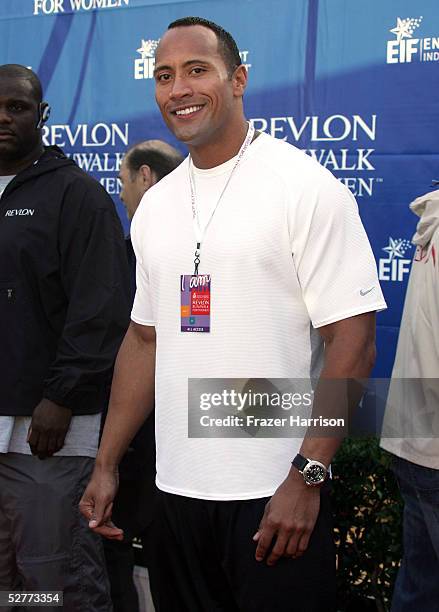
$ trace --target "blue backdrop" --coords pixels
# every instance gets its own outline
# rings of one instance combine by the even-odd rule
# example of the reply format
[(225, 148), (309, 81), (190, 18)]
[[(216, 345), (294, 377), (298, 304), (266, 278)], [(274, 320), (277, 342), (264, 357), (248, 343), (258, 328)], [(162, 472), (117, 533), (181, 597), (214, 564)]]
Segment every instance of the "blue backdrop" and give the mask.
[(127, 229), (127, 221), (119, 200), (120, 185), (117, 176), (122, 156), (129, 145), (145, 139), (162, 138), (181, 148), (169, 134), (154, 104), (154, 48), (170, 21), (191, 14), (213, 19), (231, 32), (237, 40), (243, 62), (249, 66), (249, 84), (245, 102), (247, 115), (258, 127), (305, 150), (334, 172), (356, 195), (362, 217), (373, 247), (389, 310), (378, 315), (378, 360), (374, 376), (389, 376), (393, 361), (399, 324), (413, 249), (410, 242), (417, 221), (407, 208), (411, 200), (430, 189), (432, 179), (439, 178), (438, 156), (439, 130), (439, 6), (436, 0), (371, 0), (363, 3), (347, 0), (215, 0), (168, 2), (164, 0), (2, 0), (0, 7), (0, 63), (19, 63), (32, 67), (40, 76), (53, 114), (43, 133), (46, 144), (57, 144), (81, 166), (100, 180), (114, 199)]

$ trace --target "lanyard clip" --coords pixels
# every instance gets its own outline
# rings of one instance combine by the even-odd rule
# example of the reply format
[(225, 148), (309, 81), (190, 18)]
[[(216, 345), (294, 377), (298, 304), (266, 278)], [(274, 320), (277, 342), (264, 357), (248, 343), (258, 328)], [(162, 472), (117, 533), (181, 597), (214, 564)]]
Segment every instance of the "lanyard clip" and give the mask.
[(194, 266), (194, 276), (198, 275), (198, 270), (200, 262), (200, 251), (201, 243), (199, 242), (197, 242), (195, 253)]

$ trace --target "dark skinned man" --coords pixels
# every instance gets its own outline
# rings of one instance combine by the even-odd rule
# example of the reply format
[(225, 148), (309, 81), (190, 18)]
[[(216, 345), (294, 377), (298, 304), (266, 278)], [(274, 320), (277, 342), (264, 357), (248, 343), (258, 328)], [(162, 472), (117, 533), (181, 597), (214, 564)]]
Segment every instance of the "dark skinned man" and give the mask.
[(127, 260), (120, 223), (111, 200), (102, 187), (82, 171), (57, 148), (42, 146), (41, 130), (49, 115), (48, 103), (42, 101), (41, 83), (32, 71), (20, 65), (1, 65), (0, 70), (0, 279), (0, 335), (2, 339), (0, 426), (0, 590), (58, 590), (64, 592), (64, 610), (111, 611), (111, 604), (101, 541), (91, 537), (75, 506), (92, 470), (98, 442), (101, 412), (106, 403), (114, 358), (127, 325), (129, 309)]
[(109, 413), (93, 476), (80, 505), (93, 530), (113, 538), (120, 534), (111, 523), (111, 504), (117, 485), (117, 465), (126, 446), (152, 405), (155, 386), (157, 458), (157, 485), (163, 491), (162, 534), (163, 610), (201, 612), (208, 610), (251, 612), (329, 612), (334, 609), (335, 567), (326, 473), (341, 437), (269, 437), (188, 436), (188, 379), (319, 379), (313, 409), (322, 414), (338, 414), (340, 394), (321, 394), (327, 379), (365, 378), (374, 362), (374, 312), (385, 306), (377, 278), (375, 262), (352, 195), (329, 172), (291, 145), (255, 132), (244, 116), (243, 99), (248, 77), (232, 37), (219, 26), (199, 18), (185, 18), (170, 24), (155, 53), (156, 102), (171, 132), (189, 148), (190, 157), (142, 201), (130, 230), (137, 259), (137, 290), (130, 325), (116, 362)]

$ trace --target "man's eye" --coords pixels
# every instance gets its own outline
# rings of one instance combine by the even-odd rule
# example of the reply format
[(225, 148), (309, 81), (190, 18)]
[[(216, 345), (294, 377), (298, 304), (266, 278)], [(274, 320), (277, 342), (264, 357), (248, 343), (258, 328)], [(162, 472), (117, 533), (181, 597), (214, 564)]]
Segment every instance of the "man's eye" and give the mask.
[(165, 82), (170, 80), (171, 76), (169, 73), (163, 73), (156, 76), (156, 81), (159, 82)]
[(191, 72), (196, 74), (200, 74), (202, 73), (206, 70), (200, 67), (195, 67), (191, 70)]
[(9, 106), (9, 108), (12, 112), (16, 112), (24, 110), (22, 105), (18, 103), (14, 103)]

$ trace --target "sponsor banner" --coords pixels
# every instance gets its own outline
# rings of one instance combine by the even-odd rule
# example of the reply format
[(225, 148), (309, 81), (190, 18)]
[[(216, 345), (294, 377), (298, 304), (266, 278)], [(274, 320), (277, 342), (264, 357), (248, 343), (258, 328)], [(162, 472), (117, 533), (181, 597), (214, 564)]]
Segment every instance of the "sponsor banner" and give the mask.
[(2, 63), (17, 63), (32, 67), (39, 75), (53, 112), (43, 131), (44, 143), (60, 146), (79, 166), (99, 180), (114, 199), (127, 233), (130, 229), (120, 198), (119, 168), (126, 149), (145, 139), (164, 139), (186, 155), (187, 151), (168, 131), (154, 102), (154, 52), (170, 21), (189, 15), (198, 15), (217, 22), (233, 34), (250, 77), (244, 100), (246, 113), (257, 128), (294, 145), (319, 162), (347, 186), (355, 196), (376, 257), (377, 267), (389, 309), (378, 315), (378, 373), (390, 375), (410, 265), (415, 249), (405, 243), (414, 234), (416, 219), (407, 206), (416, 197), (430, 190), (432, 179), (439, 179), (438, 125), (439, 109), (434, 93), (439, 90), (439, 6), (436, 0), (402, 0), (398, 2), (336, 3), (331, 0), (312, 2), (305, 0), (250, 0), (196, 1), (135, 0), (1, 0), (0, 5)]
[(266, 132), (275, 137), (289, 142), (297, 146), (337, 176), (341, 182), (345, 184), (357, 198), (369, 198), (374, 196), (376, 187), (383, 182), (383, 178), (376, 175), (376, 169), (374, 157), (377, 132), (377, 115), (362, 116), (357, 114), (349, 116), (337, 113), (329, 116), (309, 116), (260, 117), (251, 119), (256, 129)]
[(418, 17), (397, 18), (396, 26), (389, 30), (394, 34), (396, 38), (387, 42), (387, 49), (386, 62), (389, 64), (420, 62), (435, 62), (439, 61), (439, 28), (436, 20), (433, 25), (436, 32), (436, 36), (419, 37), (419, 32), (432, 28), (422, 27), (423, 17), (422, 15)]
[(95, 176), (111, 196), (119, 196), (121, 189), (121, 182), (118, 176), (123, 157), (129, 145), (129, 123), (106, 123), (100, 122), (92, 125), (86, 124), (63, 125), (51, 124), (43, 126), (43, 142), (46, 146), (56, 145), (62, 149), (67, 157), (72, 158), (81, 169)]
[(171, 3), (176, 4), (184, 2), (187, 0), (2, 0), (3, 9), (5, 14), (9, 14), (10, 17), (21, 17), (30, 15), (35, 16), (49, 16), (112, 9), (119, 9), (141, 7)]
[(386, 282), (396, 282), (400, 283), (405, 281), (410, 271), (412, 260), (406, 257), (406, 253), (410, 251), (413, 247), (410, 240), (401, 238), (395, 239), (390, 236), (388, 245), (380, 249), (385, 252), (388, 256), (380, 257), (378, 261), (379, 280)]
[(130, 0), (33, 0), (33, 15), (39, 15), (41, 14), (45, 15), (60, 14), (81, 11), (88, 11), (100, 9), (119, 8), (129, 6)]
[[(141, 56), (134, 59), (134, 80), (150, 79), (154, 79), (155, 57), (155, 51), (161, 39), (146, 39), (142, 38), (137, 52)], [(241, 60), (248, 70), (253, 66), (249, 61), (249, 50), (240, 51)]]

